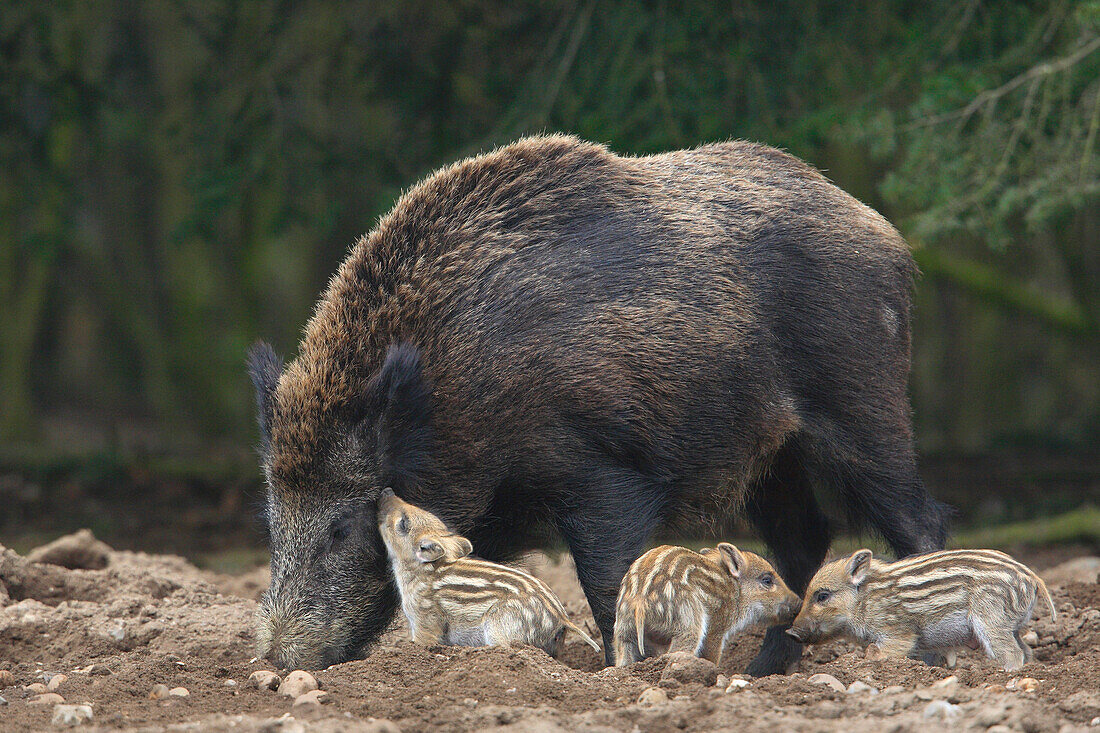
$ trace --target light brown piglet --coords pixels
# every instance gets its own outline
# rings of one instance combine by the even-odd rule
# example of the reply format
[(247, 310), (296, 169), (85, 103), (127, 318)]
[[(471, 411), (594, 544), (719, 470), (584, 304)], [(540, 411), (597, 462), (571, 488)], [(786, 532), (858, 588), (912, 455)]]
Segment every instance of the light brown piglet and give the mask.
[(683, 547), (661, 546), (647, 552), (632, 564), (620, 585), (614, 629), (615, 664), (620, 666), (667, 651), (687, 651), (716, 663), (730, 640), (745, 628), (758, 623), (785, 623), (798, 611), (799, 599), (787, 586), (768, 562), (754, 553), (740, 551), (730, 543), (721, 543), (715, 548), (709, 548), (697, 553)]
[(599, 653), (600, 646), (569, 619), (560, 601), (543, 582), (522, 571), (468, 556), (473, 551), (469, 540), (451, 532), (439, 518), (398, 498), (389, 488), (381, 494), (378, 505), (378, 523), (397, 583), (403, 612), (408, 621), (414, 641), (426, 645), (443, 644), (467, 646), (506, 646), (516, 641), (544, 649), (554, 657), (560, 653), (565, 631), (572, 630)]
[(861, 549), (849, 557), (824, 565), (810, 582), (801, 611), (787, 634), (811, 644), (842, 635), (865, 645), (875, 643), (887, 656), (911, 656), (931, 663), (945, 658), (949, 667), (953, 665), (956, 649), (965, 646), (983, 651), (1007, 671), (1014, 671), (1031, 659), (1031, 650), (1020, 638), (1020, 630), (1030, 621), (1036, 601), (1041, 592), (1053, 618), (1057, 614), (1045, 584), (1032, 570), (1002, 552), (991, 550), (965, 550), (933, 552), (886, 564), (873, 558), (871, 550)]

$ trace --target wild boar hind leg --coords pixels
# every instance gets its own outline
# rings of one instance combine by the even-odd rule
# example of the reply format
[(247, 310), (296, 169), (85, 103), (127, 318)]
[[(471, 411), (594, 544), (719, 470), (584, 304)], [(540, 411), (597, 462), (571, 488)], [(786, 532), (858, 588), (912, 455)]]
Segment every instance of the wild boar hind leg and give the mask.
[(622, 579), (631, 563), (641, 555), (649, 538), (662, 518), (666, 500), (666, 488), (639, 472), (619, 467), (607, 467), (588, 472), (584, 478), (577, 478), (580, 488), (558, 515), (557, 525), (573, 556), (578, 577), (602, 636), (606, 666), (613, 666), (614, 626), (617, 597)]

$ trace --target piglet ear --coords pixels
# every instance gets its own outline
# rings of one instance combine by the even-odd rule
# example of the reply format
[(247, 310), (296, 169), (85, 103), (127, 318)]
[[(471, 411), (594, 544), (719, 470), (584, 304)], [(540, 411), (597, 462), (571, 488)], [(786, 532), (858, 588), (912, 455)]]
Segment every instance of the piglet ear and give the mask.
[(847, 564), (847, 570), (850, 580), (853, 585), (858, 586), (864, 581), (870, 569), (870, 562), (872, 558), (872, 552), (868, 549), (861, 549), (852, 555)]
[(731, 576), (736, 579), (739, 579), (746, 564), (743, 554), (732, 544), (723, 542), (718, 544), (717, 548), (722, 558), (723, 563), (729, 571)]
[(365, 410), (359, 430), (373, 445), (384, 482), (399, 487), (414, 483), (427, 471), (430, 458), (430, 387), (424, 376), (419, 352), (413, 345), (403, 342), (390, 347), (379, 371), (369, 384)]
[(429, 563), (434, 562), (444, 557), (445, 553), (444, 549), (440, 543), (434, 540), (422, 540), (419, 544), (416, 553), (417, 559), (422, 563)]
[(273, 411), (273, 395), (283, 368), (283, 363), (269, 344), (259, 341), (254, 344), (248, 353), (247, 366), (255, 392), (262, 451), (267, 454), (270, 443), (270, 429)]
[(471, 554), (473, 549), (472, 544), (467, 538), (457, 535), (445, 539), (446, 546), (446, 554), (449, 560), (454, 560), (459, 559), (467, 556)]

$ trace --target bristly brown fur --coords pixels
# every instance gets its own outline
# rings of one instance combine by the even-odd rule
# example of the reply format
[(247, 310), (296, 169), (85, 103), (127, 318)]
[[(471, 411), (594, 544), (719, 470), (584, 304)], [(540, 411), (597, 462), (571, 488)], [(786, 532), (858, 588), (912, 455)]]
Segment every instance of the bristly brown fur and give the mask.
[[(775, 554), (777, 571), (800, 593), (829, 546), (829, 528), (813, 492), (823, 487), (852, 518), (879, 530), (899, 556), (943, 546), (944, 509), (927, 495), (916, 471), (907, 393), (910, 291), (915, 270), (907, 245), (886, 221), (791, 155), (754, 143), (729, 142), (633, 159), (569, 136), (532, 137), (444, 168), (410, 190), (351, 251), (317, 305), (295, 360), (283, 371), (262, 415), (272, 543), (272, 586), (261, 607), (262, 637), (280, 662), (345, 660), (381, 632), (397, 603), (381, 553), (372, 503), (386, 485), (470, 538), (490, 561), (507, 559), (555, 531), (569, 546), (594, 615), (609, 647), (619, 581), (658, 525), (680, 522), (712, 527), (742, 509)], [(793, 641), (773, 628), (753, 673), (783, 670), (800, 652)]]

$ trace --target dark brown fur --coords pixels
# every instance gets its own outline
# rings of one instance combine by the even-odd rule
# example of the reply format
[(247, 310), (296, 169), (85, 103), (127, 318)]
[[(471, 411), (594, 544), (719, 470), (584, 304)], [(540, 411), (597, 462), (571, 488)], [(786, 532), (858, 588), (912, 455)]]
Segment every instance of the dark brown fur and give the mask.
[[(575, 138), (549, 135), (525, 140), (441, 170), (416, 186), (353, 248), (316, 308), (295, 361), (273, 383), (270, 351), (258, 351), (254, 368), (264, 426), (272, 537), (273, 586), (260, 612), (261, 625), (280, 628), (266, 650), (295, 665), (356, 655), (389, 621), (395, 604), (373, 522), (371, 503), (385, 485), (443, 518), (490, 559), (505, 559), (555, 530), (568, 541), (607, 648), (619, 580), (658, 523), (685, 520), (714, 523), (742, 507), (777, 554), (777, 568), (799, 594), (824, 555), (830, 537), (810, 485), (833, 488), (853, 517), (881, 531), (901, 555), (942, 545), (943, 518), (915, 475), (906, 385), (909, 362), (909, 291), (915, 269), (906, 244), (887, 222), (797, 159), (766, 146), (735, 141), (643, 158), (625, 158)], [(799, 648), (775, 629), (756, 672), (777, 671)], [(355, 539), (337, 553), (330, 539), (350, 527)]]

